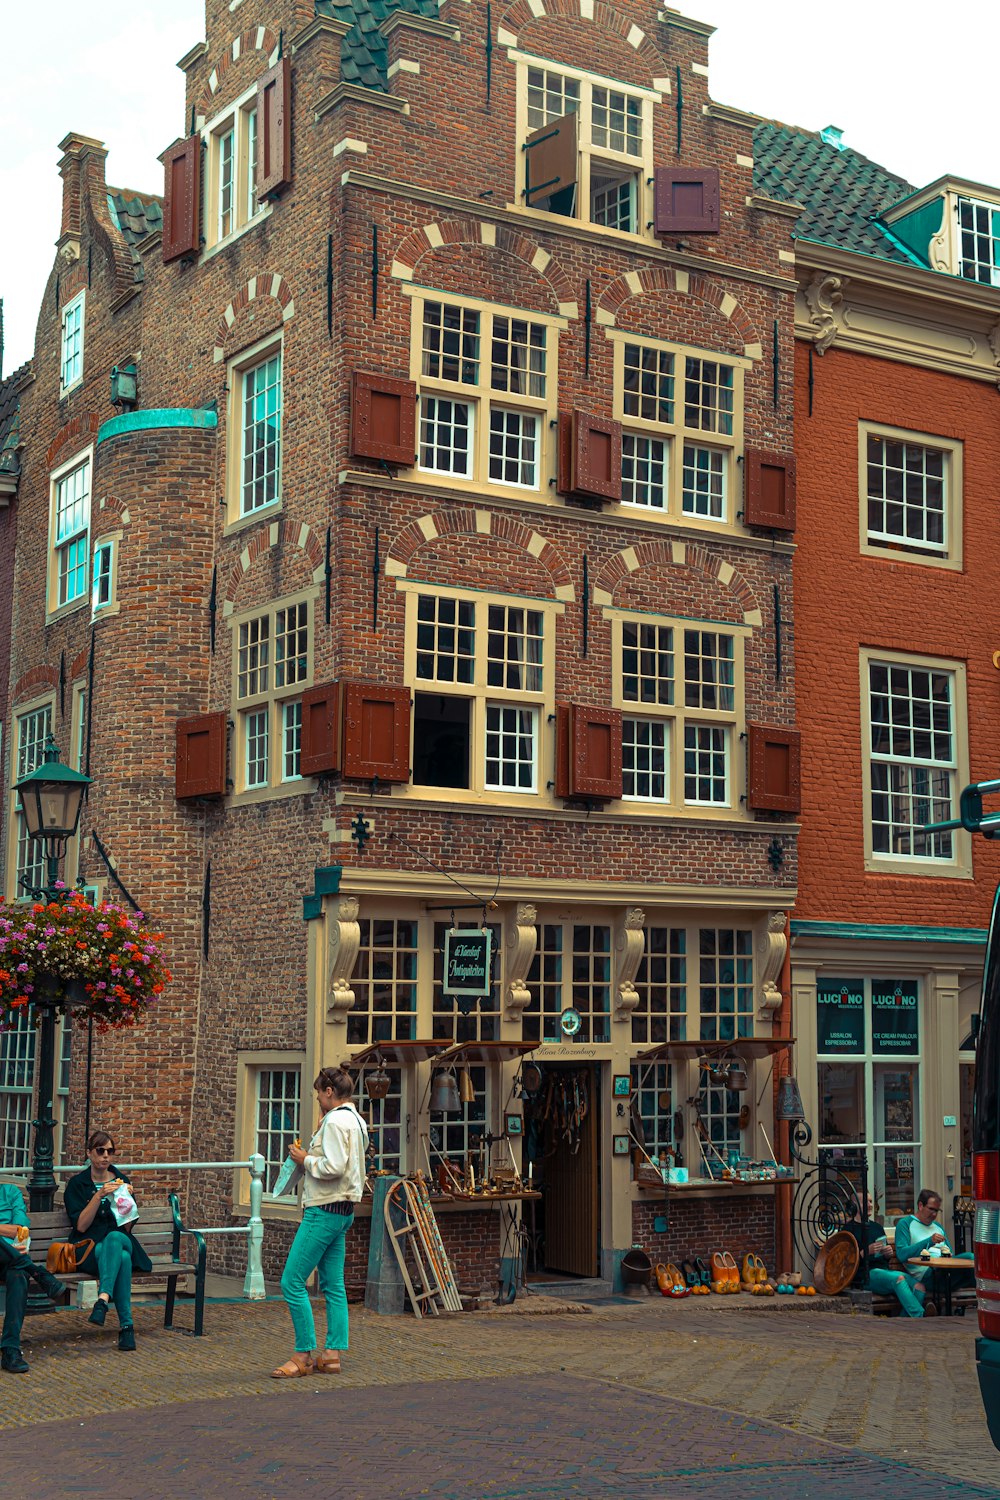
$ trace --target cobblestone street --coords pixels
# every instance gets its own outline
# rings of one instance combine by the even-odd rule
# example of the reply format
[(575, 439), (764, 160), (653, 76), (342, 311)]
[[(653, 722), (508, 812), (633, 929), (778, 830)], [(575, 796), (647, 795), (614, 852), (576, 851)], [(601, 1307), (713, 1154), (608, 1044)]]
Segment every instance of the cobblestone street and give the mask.
[(112, 1332), (92, 1329), (75, 1309), (25, 1324), (29, 1377), (2, 1377), (0, 1486), (13, 1496), (38, 1497), (121, 1490), (138, 1497), (240, 1494), (271, 1497), (295, 1488), (319, 1494), (334, 1488), (356, 1500), (432, 1495), (441, 1500), (513, 1500), (535, 1496), (720, 1497), (882, 1496), (887, 1490), (937, 1497), (1000, 1495), (999, 1458), (987, 1436), (974, 1369), (974, 1319), (878, 1320), (789, 1303), (760, 1306), (743, 1299), (650, 1300), (541, 1315), (545, 1300), (531, 1298), (512, 1309), (416, 1323), (352, 1309), (352, 1347), (342, 1375), (277, 1384), (267, 1374), (291, 1349), (287, 1316), (281, 1303), (208, 1305), (205, 1339), (162, 1330), (157, 1307), (138, 1309), (138, 1354), (119, 1355)]

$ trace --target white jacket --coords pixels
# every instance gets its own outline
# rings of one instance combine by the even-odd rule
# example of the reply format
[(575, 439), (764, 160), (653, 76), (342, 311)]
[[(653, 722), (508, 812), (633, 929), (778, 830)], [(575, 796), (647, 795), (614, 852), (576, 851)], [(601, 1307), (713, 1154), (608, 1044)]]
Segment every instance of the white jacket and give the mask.
[(367, 1125), (352, 1103), (348, 1102), (328, 1110), (310, 1142), (304, 1162), (303, 1206), (308, 1207), (343, 1200), (358, 1202), (362, 1197), (365, 1180), (365, 1154), (368, 1144)]

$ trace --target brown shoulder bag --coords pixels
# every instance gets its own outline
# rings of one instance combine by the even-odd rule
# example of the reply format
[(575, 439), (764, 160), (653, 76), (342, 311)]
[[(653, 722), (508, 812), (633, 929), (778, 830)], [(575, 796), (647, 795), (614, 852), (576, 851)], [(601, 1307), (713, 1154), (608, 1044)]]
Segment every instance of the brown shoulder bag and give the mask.
[(95, 1242), (89, 1237), (76, 1242), (56, 1241), (49, 1246), (46, 1258), (46, 1269), (55, 1276), (75, 1273), (93, 1250)]

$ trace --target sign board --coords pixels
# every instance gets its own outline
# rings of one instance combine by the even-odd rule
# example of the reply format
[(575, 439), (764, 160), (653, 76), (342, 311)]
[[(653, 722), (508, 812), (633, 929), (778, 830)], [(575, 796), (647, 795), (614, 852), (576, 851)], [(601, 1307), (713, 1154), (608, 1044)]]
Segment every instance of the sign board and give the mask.
[(819, 1055), (859, 1054), (865, 1052), (865, 1020), (864, 981), (859, 978), (823, 978), (817, 981), (817, 1051)]
[(442, 991), (445, 996), (472, 998), (488, 998), (491, 990), (492, 935), (490, 931), (477, 928), (467, 930), (452, 928), (446, 930), (444, 941), (444, 966)]
[(872, 1046), (874, 1054), (916, 1054), (919, 1050), (917, 993), (917, 981), (878, 980), (872, 980)]

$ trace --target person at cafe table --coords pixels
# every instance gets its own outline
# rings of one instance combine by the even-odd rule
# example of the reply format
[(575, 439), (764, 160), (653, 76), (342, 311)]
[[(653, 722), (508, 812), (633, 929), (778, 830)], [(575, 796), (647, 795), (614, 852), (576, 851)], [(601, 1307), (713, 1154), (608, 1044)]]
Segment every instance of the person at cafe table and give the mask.
[(936, 1315), (937, 1309), (933, 1302), (925, 1302), (925, 1289), (919, 1282), (912, 1287), (904, 1273), (889, 1266), (894, 1253), (893, 1247), (888, 1241), (884, 1227), (874, 1220), (874, 1207), (871, 1195), (867, 1195), (864, 1221), (861, 1210), (861, 1194), (851, 1203), (852, 1217), (845, 1227), (857, 1241), (862, 1255), (852, 1284), (859, 1288), (864, 1285), (865, 1271), (864, 1261), (867, 1255), (868, 1286), (873, 1293), (896, 1296), (904, 1314), (911, 1318), (921, 1318), (927, 1315)]
[[(942, 1197), (937, 1191), (925, 1188), (919, 1193), (914, 1214), (905, 1216), (897, 1222), (895, 1234), (895, 1253), (901, 1265), (908, 1284), (914, 1291), (925, 1290), (922, 1284), (928, 1279), (934, 1260), (942, 1256), (955, 1257), (955, 1252), (938, 1222), (942, 1204)], [(975, 1286), (974, 1272), (970, 1266), (969, 1272), (955, 1272), (952, 1287)], [(909, 1263), (922, 1255), (928, 1255), (928, 1264), (915, 1267)], [(973, 1252), (964, 1252), (959, 1258), (973, 1262)]]

